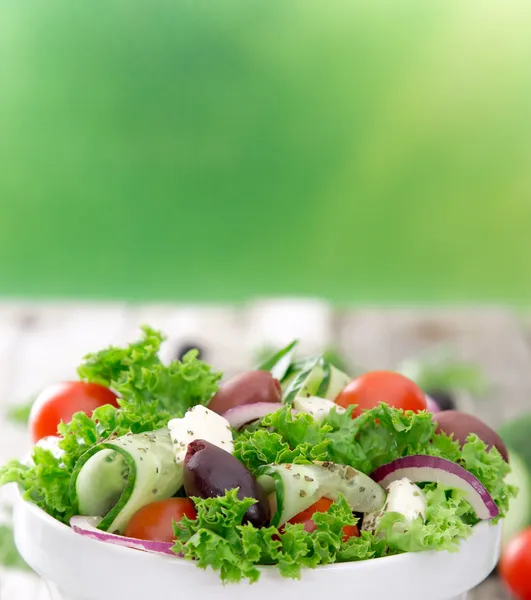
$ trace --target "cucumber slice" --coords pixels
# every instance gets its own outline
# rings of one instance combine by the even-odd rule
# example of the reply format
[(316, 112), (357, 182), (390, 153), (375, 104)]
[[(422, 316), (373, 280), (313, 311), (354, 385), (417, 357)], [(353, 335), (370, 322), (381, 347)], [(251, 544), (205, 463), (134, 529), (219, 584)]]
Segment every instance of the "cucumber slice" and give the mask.
[[(78, 506), (80, 514), (90, 516), (104, 516), (115, 506), (127, 486), (129, 474), (129, 466), (124, 456), (115, 450), (109, 448), (101, 450), (98, 454), (91, 457), (80, 472), (78, 478), (77, 485), (81, 492), (78, 496)], [(99, 493), (91, 493), (96, 489)]]
[(284, 397), (288, 388), (292, 385), (296, 377), (303, 371), (307, 371), (310, 366), (312, 367), (315, 363), (315, 358), (310, 361), (299, 361), (291, 364), (287, 370), (281, 382), (281, 386)]
[(342, 389), (351, 381), (350, 377), (332, 365), (321, 357), (314, 360), (303, 370), (297, 373), (290, 381), (284, 390), (283, 397), (285, 403), (291, 404), (296, 396), (305, 397), (316, 396), (330, 400), (334, 400)]
[(122, 533), (135, 512), (145, 505), (155, 501), (172, 497), (183, 484), (183, 466), (176, 463), (169, 430), (165, 428), (156, 431), (137, 434), (128, 434), (120, 438), (99, 444), (89, 449), (76, 463), (70, 486), (70, 495), (73, 504), (77, 504), (80, 514), (104, 517), (97, 528), (107, 531)]
[(276, 511), (272, 518), (271, 525), (279, 526), (285, 523), (295, 516), (309, 507), (322, 497), (319, 488), (319, 484), (312, 469), (313, 465), (295, 464), (284, 464), (282, 465), (268, 465), (260, 468), (257, 472), (257, 481), (268, 494), (274, 492), (276, 496)]
[(317, 391), (320, 387), (326, 375), (321, 359), (317, 358), (312, 362), (310, 366), (296, 374), (296, 375), (284, 391), (283, 396), (283, 401), (287, 404), (291, 404), (296, 396), (310, 396), (317, 395)]
[(336, 367), (323, 356), (294, 361), (295, 351), (299, 340), (294, 340), (261, 364), (257, 369), (269, 371), (281, 383), (283, 394), (283, 399), (285, 403), (291, 404), (296, 396), (316, 396), (327, 399), (334, 400), (341, 390), (351, 381), (351, 377)]
[(349, 466), (326, 462), (324, 463), (267, 465), (260, 468), (257, 472), (257, 480), (267, 493), (275, 492), (276, 498), (276, 511), (271, 524), (275, 526), (279, 526), (285, 523), (323, 497), (336, 501), (340, 492), (354, 511), (359, 512), (373, 512), (379, 510), (385, 505), (386, 493), (384, 489), (366, 475)]
[(327, 387), (323, 390), (320, 388), (317, 395), (333, 401), (352, 379), (351, 377), (330, 363), (329, 367), (330, 371), (327, 383)]

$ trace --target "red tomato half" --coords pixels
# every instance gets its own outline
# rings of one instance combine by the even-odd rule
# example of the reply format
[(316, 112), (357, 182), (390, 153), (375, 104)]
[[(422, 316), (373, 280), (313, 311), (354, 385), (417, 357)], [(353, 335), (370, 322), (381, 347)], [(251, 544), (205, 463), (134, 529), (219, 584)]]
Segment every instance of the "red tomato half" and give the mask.
[(500, 574), (506, 586), (518, 600), (531, 600), (531, 528), (528, 528), (518, 534), (509, 542), (502, 555), (500, 566)]
[(196, 519), (196, 511), (191, 501), (187, 498), (171, 498), (166, 500), (157, 501), (147, 505), (138, 510), (133, 516), (127, 526), (124, 533), (125, 536), (145, 540), (167, 542), (172, 543), (175, 538), (173, 530), (173, 521), (178, 522), (185, 516), (191, 519)]
[[(304, 530), (310, 533), (316, 530), (317, 526), (311, 517), (317, 512), (327, 512), (333, 502), (326, 498), (322, 498), (307, 509), (298, 514), (288, 522), (293, 524), (304, 523)], [(343, 537), (343, 541), (347, 541), (350, 537), (359, 537), (359, 529), (354, 525), (346, 525), (343, 529), (344, 536)]]
[(118, 407), (117, 396), (108, 388), (98, 384), (79, 381), (62, 383), (51, 386), (42, 391), (36, 400), (30, 412), (29, 425), (31, 436), (34, 443), (47, 436), (54, 436), (58, 433), (57, 428), (60, 422), (69, 422), (75, 413), (82, 411), (90, 416), (95, 409), (103, 405), (108, 404)]
[(390, 371), (376, 371), (366, 373), (350, 382), (339, 394), (334, 401), (339, 405), (345, 408), (353, 404), (357, 406), (353, 414), (354, 418), (365, 410), (373, 408), (383, 402), (394, 407), (405, 410), (422, 411), (427, 409), (427, 400), (425, 395), (422, 391), (413, 381), (398, 373)]

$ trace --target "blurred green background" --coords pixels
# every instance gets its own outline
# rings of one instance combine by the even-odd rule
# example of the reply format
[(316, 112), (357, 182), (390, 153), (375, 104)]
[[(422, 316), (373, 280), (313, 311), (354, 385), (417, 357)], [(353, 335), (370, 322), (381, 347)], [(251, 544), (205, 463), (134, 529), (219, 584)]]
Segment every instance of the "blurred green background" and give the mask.
[(527, 267), (531, 250), (531, 4), (527, 0), (402, 2), (223, 1), (3, 0), (0, 4), (0, 294), (7, 296), (240, 301), (258, 294), (318, 294), (336, 302), (506, 301), (526, 305), (531, 299), (531, 279)]

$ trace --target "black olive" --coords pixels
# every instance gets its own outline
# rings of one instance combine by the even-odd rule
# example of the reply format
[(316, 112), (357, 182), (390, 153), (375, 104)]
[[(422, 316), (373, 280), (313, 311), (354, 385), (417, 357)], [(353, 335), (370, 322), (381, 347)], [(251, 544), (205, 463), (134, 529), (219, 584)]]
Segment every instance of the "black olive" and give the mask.
[(433, 390), (427, 392), (427, 395), (431, 397), (437, 404), (441, 411), (454, 410), (456, 409), (456, 405), (455, 400), (452, 393), (448, 391), (442, 390)]
[(184, 463), (184, 485), (187, 495), (203, 498), (209, 498), (222, 496), (229, 490), (238, 488), (238, 499), (253, 498), (258, 501), (247, 509), (242, 524), (249, 522), (256, 527), (262, 527), (270, 523), (271, 515), (271, 509), (265, 492), (247, 468), (236, 458), (228, 452), (204, 440), (196, 439), (189, 444)]

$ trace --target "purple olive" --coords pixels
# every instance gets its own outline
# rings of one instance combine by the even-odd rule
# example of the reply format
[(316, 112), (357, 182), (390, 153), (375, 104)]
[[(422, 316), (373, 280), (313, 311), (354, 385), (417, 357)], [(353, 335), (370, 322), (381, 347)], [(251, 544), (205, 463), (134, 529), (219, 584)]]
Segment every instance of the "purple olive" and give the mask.
[(427, 393), (435, 402), (438, 406), (440, 411), (456, 410), (455, 398), (453, 397), (452, 393), (447, 391), (441, 390), (428, 390)]
[(279, 381), (266, 371), (255, 370), (242, 373), (233, 378), (220, 386), (220, 388), (210, 401), (208, 408), (219, 414), (223, 414), (230, 409), (240, 405), (262, 402), (281, 402), (282, 389)]
[(244, 465), (230, 453), (202, 439), (191, 441), (188, 447), (184, 463), (184, 485), (187, 495), (205, 498), (221, 496), (231, 489), (238, 488), (238, 499), (253, 498), (258, 501), (246, 511), (243, 521), (244, 524), (248, 522), (257, 527), (268, 525), (271, 519), (271, 510), (266, 494), (254, 477)]
[(488, 448), (496, 447), (506, 462), (509, 462), (509, 454), (506, 446), (500, 436), (491, 428), (475, 416), (455, 410), (440, 412), (434, 415), (433, 419), (437, 424), (437, 432), (443, 432), (449, 436), (453, 434), (454, 438), (461, 446), (465, 444), (467, 437), (471, 434), (475, 434), (486, 444)]

